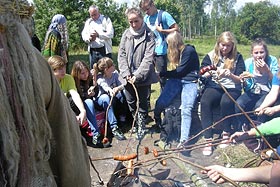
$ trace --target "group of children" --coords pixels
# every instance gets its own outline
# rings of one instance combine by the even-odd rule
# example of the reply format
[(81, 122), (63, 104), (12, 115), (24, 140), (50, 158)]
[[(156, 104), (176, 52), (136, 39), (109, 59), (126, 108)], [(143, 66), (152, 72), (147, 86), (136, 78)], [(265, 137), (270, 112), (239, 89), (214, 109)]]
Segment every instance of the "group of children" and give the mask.
[[(244, 61), (242, 56), (237, 50), (237, 43), (233, 34), (229, 32), (223, 32), (218, 38), (214, 50), (206, 55), (201, 64), (201, 68), (214, 65), (216, 69), (205, 72), (202, 76), (205, 86), (205, 88), (200, 100), (201, 108), (201, 120), (202, 128), (207, 130), (203, 133), (205, 140), (209, 143), (208, 146), (203, 149), (202, 153), (205, 155), (211, 155), (213, 151), (213, 147), (210, 142), (213, 140), (213, 128), (209, 128), (215, 121), (213, 113), (216, 107), (220, 109), (219, 118), (221, 119), (237, 113), (255, 111), (249, 115), (252, 119), (262, 123), (274, 117), (277, 117), (277, 112), (273, 113), (263, 112), (269, 110), (269, 107), (277, 105), (277, 95), (274, 101), (271, 97), (269, 98), (268, 96), (275, 86), (280, 86), (276, 81), (280, 78), (277, 76), (278, 68), (278, 63), (276, 57), (269, 55), (266, 43), (262, 39), (258, 38), (251, 44), (251, 53), (252, 57), (247, 59)], [(227, 146), (230, 135), (236, 131), (241, 130), (245, 126), (251, 126), (249, 117), (243, 114), (236, 117), (231, 117), (224, 119), (221, 123), (221, 128), (222, 132), (221, 137), (224, 139), (219, 147), (223, 148)], [(265, 101), (269, 99), (269, 104), (264, 106)]]
[(97, 111), (106, 111), (108, 121), (112, 134), (119, 140), (125, 140), (125, 137), (118, 126), (118, 120), (115, 114), (114, 109), (118, 103), (121, 108), (125, 103), (125, 99), (122, 92), (123, 91), (123, 87), (118, 78), (118, 74), (114, 67), (113, 60), (107, 57), (102, 58), (94, 65), (94, 69), (91, 71), (86, 63), (79, 60), (74, 63), (71, 71), (71, 75), (66, 74), (66, 63), (63, 57), (55, 55), (48, 58), (48, 62), (53, 70), (54, 74), (58, 81), (61, 89), (68, 98), (71, 108), (75, 112), (77, 119), (81, 126), (85, 123), (88, 123), (92, 132), (92, 143), (98, 146), (101, 142), (101, 133), (96, 118)]
[[(161, 79), (168, 79), (161, 92), (154, 109), (154, 117), (156, 125), (161, 128), (161, 140), (169, 141), (165, 130), (169, 124), (162, 122), (161, 115), (172, 104), (176, 97), (180, 99), (180, 118), (179, 147), (188, 143), (194, 108), (197, 103), (198, 95), (197, 83), (199, 79), (204, 85), (203, 92), (200, 96), (201, 124), (202, 129), (206, 129), (203, 134), (208, 145), (202, 150), (203, 155), (211, 155), (213, 151), (212, 143), (214, 131), (210, 126), (216, 121), (232, 114), (247, 111), (256, 110), (257, 116), (250, 116), (262, 123), (269, 120), (268, 116), (277, 117), (277, 112), (270, 110), (267, 106), (278, 105), (277, 97), (273, 103), (265, 97), (278, 85), (277, 76), (273, 82), (273, 77), (278, 71), (278, 63), (276, 57), (269, 55), (266, 43), (261, 39), (257, 39), (252, 43), (251, 52), (252, 57), (244, 61), (242, 56), (237, 49), (237, 41), (231, 32), (224, 32), (218, 37), (214, 49), (205, 55), (200, 65), (196, 49), (191, 45), (185, 45), (181, 34), (177, 31), (169, 33), (166, 38), (168, 45), (167, 57), (175, 69), (164, 72), (159, 72), (157, 78), (154, 69), (154, 53), (155, 41), (152, 35), (145, 39), (143, 32), (150, 32), (139, 9), (132, 8), (127, 11), (127, 16), (130, 26), (123, 34), (118, 53), (118, 68), (120, 72), (116, 71), (112, 58), (104, 57), (94, 64), (91, 71), (83, 61), (75, 61), (70, 75), (66, 74), (66, 58), (62, 54), (56, 55), (48, 54), (51, 56), (48, 60), (63, 91), (68, 98), (80, 124), (88, 123), (93, 135), (92, 141), (93, 145), (100, 143), (101, 132), (96, 119), (96, 110), (106, 111), (106, 117), (113, 135), (120, 140), (126, 139), (118, 126), (118, 121), (124, 121), (128, 113), (136, 117), (137, 124), (134, 130), (141, 139), (145, 131), (145, 120), (148, 111), (147, 107), (150, 85), (157, 82)], [(242, 115), (225, 119), (221, 122), (221, 136), (224, 140), (219, 147), (226, 147), (231, 134), (250, 123), (245, 115)], [(65, 23), (65, 18), (59, 15), (51, 25), (61, 29)], [(139, 110), (136, 116), (136, 94), (131, 84), (135, 84), (139, 102)], [(218, 110), (218, 117), (214, 114)], [(200, 70), (210, 69), (205, 72)], [(215, 67), (213, 70), (207, 67)], [(233, 102), (236, 100), (237, 105)], [(136, 48), (139, 44), (140, 48)]]
[[(200, 79), (204, 81), (205, 87), (200, 101), (201, 107), (201, 118), (202, 128), (206, 129), (215, 122), (213, 111), (215, 107), (220, 108), (220, 118), (233, 114), (236, 110), (237, 114), (241, 109), (234, 106), (234, 102), (230, 98), (231, 95), (245, 111), (258, 109), (271, 88), (272, 75), (276, 73), (278, 69), (278, 64), (276, 58), (268, 54), (267, 46), (263, 40), (257, 39), (252, 45), (252, 58), (248, 59), (244, 62), (242, 56), (237, 52), (235, 39), (230, 32), (225, 32), (221, 34), (213, 51), (206, 55), (202, 62), (200, 69), (207, 66), (213, 65), (218, 68), (202, 74)], [(71, 75), (66, 74), (66, 63), (63, 57), (55, 55), (47, 59), (52, 68), (61, 88), (69, 100), (71, 107), (75, 113), (81, 125), (87, 121), (93, 134), (92, 143), (95, 145), (99, 144), (101, 139), (101, 133), (96, 118), (96, 111), (106, 111), (107, 119), (113, 135), (119, 140), (124, 140), (126, 139), (118, 126), (118, 121), (124, 121), (128, 112), (124, 89), (125, 85), (121, 83), (119, 74), (116, 70), (112, 59), (107, 57), (102, 58), (94, 65), (92, 71), (84, 61), (76, 61), (73, 65)], [(238, 125), (238, 128), (249, 121), (243, 116), (237, 118), (237, 121), (225, 120), (222, 125), (222, 136), (226, 141), (231, 134), (233, 125)], [(242, 86), (242, 81), (249, 83), (243, 72), (247, 70), (254, 78), (254, 85), (260, 86), (261, 92), (259, 93), (252, 92), (252, 89), (247, 90), (241, 95)], [(211, 155), (213, 150), (211, 143), (213, 136), (212, 128), (204, 132), (204, 136), (209, 146), (205, 147), (202, 152), (205, 155)], [(160, 100), (164, 95), (164, 93), (170, 93), (170, 89), (162, 92), (156, 103), (155, 110), (155, 117), (156, 123), (161, 119)], [(189, 132), (186, 132), (186, 137), (181, 135), (180, 144), (182, 145), (187, 142)], [(261, 65), (266, 68), (264, 73), (260, 71), (256, 71)], [(187, 128), (181, 128), (181, 133), (190, 129), (190, 123)], [(173, 85), (175, 80), (181, 80), (175, 77), (175, 79), (169, 78)], [(217, 54), (217, 62), (215, 62), (215, 54)], [(122, 112), (116, 115), (117, 111), (123, 111)], [(181, 89), (182, 94), (186, 92)], [(174, 71), (178, 72), (179, 67)], [(186, 95), (181, 99), (187, 98)], [(223, 53), (225, 57), (222, 59)], [(222, 87), (227, 90), (225, 92)], [(262, 122), (268, 121), (264, 119)], [(164, 99), (165, 104), (167, 99)]]

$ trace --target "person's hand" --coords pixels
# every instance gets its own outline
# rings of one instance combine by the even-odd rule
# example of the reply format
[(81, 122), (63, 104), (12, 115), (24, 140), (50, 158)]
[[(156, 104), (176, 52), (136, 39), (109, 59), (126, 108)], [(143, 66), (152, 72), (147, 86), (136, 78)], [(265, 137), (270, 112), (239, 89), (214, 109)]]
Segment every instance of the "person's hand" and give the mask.
[(86, 118), (86, 111), (81, 111), (83, 112), (79, 112), (81, 113), (77, 116), (76, 117), (78, 122), (80, 126), (85, 122)]
[(269, 67), (268, 66), (263, 59), (257, 59), (253, 62), (255, 62), (255, 65), (258, 70), (262, 73), (264, 73), (270, 71)]
[(229, 140), (230, 142), (234, 142), (235, 143), (236, 142), (235, 139), (238, 138), (246, 133), (247, 132), (235, 132), (235, 133), (231, 135)]
[(205, 167), (205, 170), (202, 170), (201, 173), (206, 174), (207, 174), (210, 179), (214, 182), (218, 184), (221, 184), (225, 182), (225, 181), (221, 176), (220, 174), (224, 174), (226, 168), (222, 166), (218, 165), (213, 165), (211, 166)]
[(108, 93), (112, 98), (115, 94), (115, 93), (113, 89), (109, 89), (108, 92)]
[(98, 33), (95, 31), (91, 33), (90, 36), (90, 41), (95, 41), (98, 36)]
[(112, 90), (114, 94), (114, 95), (118, 92), (120, 91), (120, 87), (114, 87)]
[(264, 108), (260, 107), (259, 107), (257, 108), (256, 108), (254, 112), (255, 112), (256, 115), (262, 115), (264, 112)]
[(127, 81), (133, 84), (134, 84), (135, 80), (136, 82), (136, 77), (134, 76), (130, 77), (132, 76), (127, 76)]
[(93, 78), (96, 76), (96, 73), (94, 69), (91, 69), (90, 72)]
[(240, 79), (253, 78), (254, 76), (254, 75), (247, 71), (244, 71), (243, 73), (239, 75)]
[(208, 75), (212, 76), (213, 79), (218, 79), (219, 77), (218, 72), (215, 70), (210, 70), (210, 71), (205, 73), (205, 75), (204, 73), (205, 77), (209, 77), (206, 75), (210, 74)]
[(270, 116), (274, 115), (277, 111), (276, 111), (274, 107), (267, 107), (262, 110), (263, 112), (263, 114)]
[(156, 30), (159, 32), (162, 32), (163, 30), (162, 24), (156, 26)]
[(94, 96), (95, 92), (94, 91), (95, 86), (91, 86), (88, 90), (87, 92), (89, 96)]
[(91, 41), (91, 42), (96, 40), (96, 34), (95, 33), (91, 33), (90, 36), (89, 40)]
[(219, 69), (218, 72), (219, 79), (220, 78), (230, 77), (231, 75), (231, 71), (228, 69)]

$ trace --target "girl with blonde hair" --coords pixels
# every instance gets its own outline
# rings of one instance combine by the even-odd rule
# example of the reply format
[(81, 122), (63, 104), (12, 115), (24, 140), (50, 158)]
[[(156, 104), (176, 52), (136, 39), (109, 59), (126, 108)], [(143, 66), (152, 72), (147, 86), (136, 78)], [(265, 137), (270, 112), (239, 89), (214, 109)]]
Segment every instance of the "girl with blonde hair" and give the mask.
[[(205, 129), (212, 125), (214, 121), (213, 116), (213, 111), (215, 107), (220, 107), (220, 118), (230, 115), (234, 113), (234, 103), (225, 92), (220, 85), (221, 84), (227, 91), (233, 99), (237, 99), (240, 96), (242, 87), (239, 75), (245, 70), (245, 66), (243, 58), (241, 54), (237, 52), (237, 42), (234, 36), (231, 32), (227, 31), (222, 33), (221, 33), (216, 42), (214, 49), (205, 56), (201, 64), (201, 68), (212, 65), (216, 67), (216, 70), (212, 70), (203, 74), (202, 79), (205, 85), (205, 89), (201, 97), (201, 121), (203, 129)], [(204, 155), (212, 155), (213, 148), (211, 145), (211, 141), (213, 137), (213, 131), (214, 130), (210, 129), (204, 132), (204, 137), (208, 143), (206, 147), (202, 150)], [(231, 131), (231, 126), (232, 118), (228, 118), (222, 122), (222, 130), (223, 128), (222, 137), (227, 140), (230, 135)], [(222, 147), (226, 146), (227, 141), (225, 140), (221, 146)]]
[[(114, 99), (117, 98), (121, 99), (122, 95), (119, 91), (123, 90), (123, 86), (120, 82), (118, 73), (115, 70), (114, 64), (112, 59), (108, 57), (104, 57), (100, 59), (99, 58), (98, 62), (93, 65), (94, 71), (94, 77), (95, 75), (97, 80), (96, 80), (98, 85), (100, 89), (100, 91), (96, 99), (99, 106), (101, 106), (105, 111), (109, 107), (108, 111), (108, 120), (114, 136), (115, 137), (119, 140), (124, 140), (126, 139), (122, 132), (121, 131), (118, 126), (118, 122), (114, 112), (115, 100)], [(112, 106), (109, 106), (110, 101), (113, 96), (113, 100)]]
[(184, 44), (182, 35), (179, 32), (175, 31), (168, 35), (166, 39), (168, 44), (168, 58), (170, 62), (175, 68), (174, 70), (165, 72), (160, 72), (159, 75), (160, 77), (164, 77), (168, 79), (166, 84), (161, 94), (156, 102), (154, 113), (155, 120), (158, 125), (162, 128), (161, 120), (160, 115), (163, 110), (168, 107), (178, 94), (181, 94), (181, 130), (180, 141), (178, 147), (184, 146), (187, 142), (189, 137), (189, 132), (191, 124), (191, 112), (194, 106), (196, 100), (197, 92), (197, 87), (196, 83), (198, 79), (199, 63), (199, 58), (194, 46), (188, 44)]

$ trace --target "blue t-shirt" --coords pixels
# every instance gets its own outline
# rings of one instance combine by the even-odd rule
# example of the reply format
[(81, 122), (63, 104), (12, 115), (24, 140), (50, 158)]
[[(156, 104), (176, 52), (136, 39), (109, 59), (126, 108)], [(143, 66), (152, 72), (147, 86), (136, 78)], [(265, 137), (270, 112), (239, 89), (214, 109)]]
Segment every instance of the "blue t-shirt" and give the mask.
[[(158, 18), (157, 20), (159, 9), (156, 14), (149, 16), (147, 14), (144, 18), (144, 21), (150, 29), (154, 32), (155, 36), (155, 42), (156, 44), (155, 49), (155, 53), (158, 55), (163, 55), (167, 54), (167, 44), (165, 40), (165, 36), (166, 37), (163, 33), (158, 32), (156, 29), (156, 25), (158, 25)], [(164, 11), (162, 14), (162, 28), (165, 29), (169, 29), (172, 25), (176, 23), (176, 22), (174, 19), (168, 12)]]
[(280, 78), (276, 75), (278, 75), (278, 72), (274, 74), (272, 81), (272, 85), (279, 85), (280, 87)]

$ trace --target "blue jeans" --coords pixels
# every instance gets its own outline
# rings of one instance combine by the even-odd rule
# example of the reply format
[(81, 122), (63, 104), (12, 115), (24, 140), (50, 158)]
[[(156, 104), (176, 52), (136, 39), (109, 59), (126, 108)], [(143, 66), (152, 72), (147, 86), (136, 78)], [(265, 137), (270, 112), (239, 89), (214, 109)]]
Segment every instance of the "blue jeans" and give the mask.
[(96, 134), (100, 133), (99, 129), (97, 124), (95, 111), (94, 106), (93, 100), (89, 99), (87, 99), (84, 101), (84, 105), (86, 112), (86, 114), (88, 121), (89, 124), (92, 132), (93, 132), (93, 135), (98, 135)]
[[(100, 95), (97, 99), (98, 105), (99, 105), (106, 111), (108, 107), (110, 102), (110, 98), (109, 95), (105, 94)], [(105, 115), (108, 115), (108, 121), (112, 130), (114, 128), (117, 127), (117, 120), (114, 113), (112, 105), (108, 110), (108, 114)]]
[(168, 79), (161, 93), (156, 102), (154, 112), (154, 118), (157, 120), (159, 120), (161, 116), (161, 112), (163, 112), (165, 108), (166, 108), (171, 104), (173, 100), (182, 90), (182, 83), (180, 79)]
[(192, 110), (196, 101), (198, 89), (197, 88), (197, 83), (182, 80), (182, 84), (181, 103), (181, 133), (180, 142), (183, 142), (189, 139), (189, 133), (191, 125), (192, 115), (191, 117), (192, 111)]

